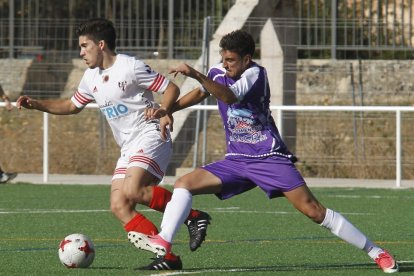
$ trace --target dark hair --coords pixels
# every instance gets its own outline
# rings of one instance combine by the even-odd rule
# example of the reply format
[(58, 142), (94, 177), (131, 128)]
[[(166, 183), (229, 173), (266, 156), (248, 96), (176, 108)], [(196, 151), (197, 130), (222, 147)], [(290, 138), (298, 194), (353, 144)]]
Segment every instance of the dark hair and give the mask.
[(219, 46), (220, 46), (222, 50), (226, 50), (238, 53), (241, 57), (246, 56), (244, 55), (250, 54), (253, 58), (253, 55), (255, 51), (255, 43), (252, 37), (248, 32), (241, 30), (236, 30), (223, 36), (220, 42)]
[(114, 51), (116, 46), (115, 44), (116, 38), (116, 32), (112, 22), (106, 19), (100, 18), (93, 18), (95, 19), (90, 19), (85, 22), (81, 23), (75, 31), (77, 36), (87, 36), (97, 44), (100, 40), (104, 40), (110, 50)]

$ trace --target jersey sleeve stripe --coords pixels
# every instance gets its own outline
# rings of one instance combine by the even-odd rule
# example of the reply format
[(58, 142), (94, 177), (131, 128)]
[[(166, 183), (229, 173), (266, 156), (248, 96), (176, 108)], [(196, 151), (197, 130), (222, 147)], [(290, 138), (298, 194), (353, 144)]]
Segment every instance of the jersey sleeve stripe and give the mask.
[(149, 90), (157, 92), (155, 89), (155, 88), (157, 85), (159, 81), (160, 77), (160, 76), (158, 73), (157, 75), (153, 82), (149, 87)]
[(161, 75), (160, 78), (160, 79), (156, 88), (156, 91), (158, 91), (164, 82), (165, 81), (165, 77)]
[(165, 77), (159, 74), (157, 74), (157, 76), (153, 83), (150, 85), (149, 90), (156, 92), (158, 92), (159, 89), (161, 85), (165, 79)]
[(75, 95), (74, 96), (77, 101), (82, 104), (85, 105), (91, 102), (93, 100), (88, 99), (85, 97), (81, 95), (79, 91), (76, 91)]

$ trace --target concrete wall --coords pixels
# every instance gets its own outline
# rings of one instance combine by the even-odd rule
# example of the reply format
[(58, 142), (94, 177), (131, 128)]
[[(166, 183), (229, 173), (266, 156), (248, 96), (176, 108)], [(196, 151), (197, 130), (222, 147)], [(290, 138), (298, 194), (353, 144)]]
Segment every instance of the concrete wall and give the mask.
[(32, 62), (32, 59), (0, 59), (0, 84), (3, 88), (5, 92), (10, 98), (13, 102), (21, 93), (23, 89), (24, 85), (26, 81), (27, 71)]
[[(410, 60), (365, 60), (360, 63), (356, 60), (343, 60), (339, 61), (323, 60), (297, 60), (296, 96), (298, 105), (313, 105), (317, 104), (326, 105), (352, 105), (352, 92), (355, 96), (356, 104), (361, 104), (361, 93), (364, 105), (412, 105), (414, 101), (414, 61)], [(0, 59), (0, 83), (13, 101), (22, 93), (26, 78), (27, 70), (31, 64), (31, 59)], [(74, 68), (70, 74), (65, 89), (62, 94), (63, 97), (70, 97), (76, 89), (84, 70), (86, 68), (82, 61), (77, 59), (73, 61)], [(193, 65), (195, 60), (184, 61), (180, 60), (145, 60), (148, 64), (161, 73), (167, 74), (169, 68), (181, 62), (186, 62)], [(176, 84), (180, 85), (186, 80), (182, 76), (174, 79), (169, 76)]]
[[(397, 61), (365, 61), (361, 62), (362, 74), (359, 75), (359, 61), (297, 60), (296, 76), (297, 105), (352, 105), (352, 92), (354, 92), (356, 105), (361, 104), (361, 93), (365, 105), (412, 105), (414, 101), (414, 79), (414, 61), (405, 60)], [(298, 144), (297, 153), (301, 160), (307, 160), (306, 164), (302, 162), (303, 171), (309, 175), (328, 177), (327, 172), (338, 172), (338, 177), (379, 177), (378, 171), (388, 172), (393, 171), (389, 163), (379, 168), (377, 156), (387, 153), (384, 162), (395, 157), (393, 140), (395, 128), (393, 124), (395, 120), (392, 113), (390, 121), (383, 119), (377, 124), (364, 124), (365, 133), (359, 132), (359, 142), (364, 134), (368, 138), (385, 136), (383, 143), (370, 150), (375, 160), (369, 161), (361, 158), (363, 163), (355, 163), (352, 130), (352, 125), (344, 126), (347, 122), (333, 116), (319, 121), (314, 121), (302, 115), (298, 127)], [(109, 130), (101, 137), (99, 132), (101, 124), (96, 112), (85, 111), (75, 116), (50, 116), (50, 172), (56, 173), (112, 174), (113, 162), (119, 157), (118, 149), (114, 143)], [(42, 172), (42, 117), (40, 113), (31, 111), (9, 112), (0, 109), (1, 114), (0, 135), (0, 152), (7, 152), (11, 158), (3, 157), (0, 161), (5, 169), (29, 173)], [(186, 126), (178, 134), (174, 144), (174, 153), (168, 175), (174, 175), (175, 168), (191, 167), (192, 161), (191, 147), (194, 140), (195, 117), (191, 116), (185, 122)], [(24, 85), (25, 73), (30, 65), (30, 61), (8, 60), (8, 63), (0, 62), (0, 83), (5, 83), (6, 89), (10, 88), (15, 93), (19, 95)], [(221, 158), (224, 152), (221, 122), (217, 116), (212, 116), (208, 130), (208, 141), (213, 141), (212, 146), (208, 146), (207, 158)], [(67, 97), (71, 96), (79, 81), (84, 69), (81, 61), (76, 61), (66, 83)], [(319, 161), (323, 152), (328, 157), (341, 157), (339, 161), (352, 160), (341, 169), (338, 163), (328, 161), (334, 168), (326, 166)], [(152, 66), (163, 73), (171, 65), (178, 61), (150, 60)], [(408, 139), (403, 144), (406, 153), (412, 152), (413, 147), (408, 147)], [(368, 147), (371, 143), (366, 142), (367, 157), (370, 156)], [(342, 138), (344, 128), (350, 131)], [(405, 127), (406, 133), (412, 133), (411, 128)], [(27, 162), (28, 149), (30, 149), (30, 162)], [(352, 63), (354, 84), (351, 77), (351, 65)], [(100, 148), (102, 138), (105, 149)], [(407, 125), (411, 124), (409, 120), (403, 120)], [(358, 146), (358, 152), (360, 157), (362, 150)], [(409, 159), (406, 166), (413, 163)], [(176, 81), (185, 81), (182, 77)], [(85, 150), (85, 144), (91, 145)], [(405, 158), (412, 156), (405, 153)], [(413, 171), (407, 168), (406, 173)], [(358, 82), (361, 75), (362, 83)], [(351, 165), (354, 170), (348, 170)], [(362, 123), (358, 121), (359, 128)]]
[(360, 62), (356, 60), (344, 60), (340, 61), (322, 60), (298, 60), (297, 65), (297, 78), (296, 82), (297, 100), (297, 105), (353, 105), (352, 95), (355, 94), (355, 105), (413, 105), (414, 101), (414, 78), (414, 60), (368, 60)]

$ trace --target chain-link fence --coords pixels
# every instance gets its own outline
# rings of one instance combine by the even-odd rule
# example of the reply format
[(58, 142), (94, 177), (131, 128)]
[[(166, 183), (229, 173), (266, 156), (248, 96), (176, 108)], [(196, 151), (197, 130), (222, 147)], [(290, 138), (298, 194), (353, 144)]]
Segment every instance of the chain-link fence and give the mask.
[[(296, 4), (298, 18), (270, 18), (282, 36), (299, 35), (293, 39), (282, 40), (282, 49), (293, 48), (297, 62), (284, 64), (282, 74), (294, 76), (295, 89), (286, 93), (295, 93), (297, 105), (412, 105), (414, 85), (412, 78), (414, 74), (412, 42), (412, 0), (390, 1), (303, 1)], [(78, 58), (77, 41), (70, 32), (84, 18), (106, 16), (114, 20), (120, 38), (118, 47), (120, 51), (141, 57), (158, 71), (165, 74), (171, 61), (163, 58), (169, 56), (168, 21), (169, 1), (123, 1), (117, 0), (83, 1), (65, 1), (72, 9), (70, 14), (84, 13), (75, 18), (66, 14), (61, 1), (28, 0), (0, 1), (0, 46), (4, 58), (0, 60), (0, 83), (13, 100), (23, 92), (37, 98), (69, 97), (76, 88), (86, 66)], [(301, 161), (297, 164), (306, 176), (388, 178), (395, 178), (395, 119), (393, 113), (359, 112), (341, 112), (335, 113), (315, 112), (294, 112), (297, 132), (293, 138), (296, 142), (295, 150)], [(50, 116), (50, 173), (111, 174), (119, 152), (110, 132), (97, 111), (88, 109), (75, 116)], [(32, 111), (8, 112), (0, 106), (0, 161), (4, 167), (21, 172), (42, 172), (42, 113)], [(184, 60), (192, 65), (201, 54), (204, 16), (212, 15), (212, 33), (234, 1), (174, 1), (174, 38), (173, 51), (174, 63)], [(194, 164), (194, 144), (197, 115), (195, 110), (187, 120), (174, 144), (174, 155), (168, 173), (174, 175), (176, 169), (201, 165), (201, 158)], [(226, 150), (219, 116), (216, 111), (209, 111), (207, 133), (200, 138), (199, 144), (206, 142), (206, 148), (196, 147), (199, 154), (207, 153), (205, 163), (220, 159)], [(403, 178), (411, 178), (412, 157), (407, 153), (412, 152), (412, 113), (407, 113), (402, 116)], [(257, 33), (269, 18), (251, 18), (243, 25), (246, 30)], [(258, 39), (255, 60), (261, 62), (260, 42)], [(13, 21), (9, 17), (9, 4), (15, 3)], [(14, 26), (14, 40), (10, 43), (10, 25)], [(50, 4), (49, 17), (42, 12)]]

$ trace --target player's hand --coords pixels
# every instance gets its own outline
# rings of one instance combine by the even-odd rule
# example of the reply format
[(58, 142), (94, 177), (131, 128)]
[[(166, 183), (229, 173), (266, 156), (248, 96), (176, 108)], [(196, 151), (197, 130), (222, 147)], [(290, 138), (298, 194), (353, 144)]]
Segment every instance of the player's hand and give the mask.
[(167, 114), (167, 111), (165, 109), (161, 108), (154, 108), (153, 107), (145, 109), (144, 114), (144, 116), (146, 120), (159, 119), (163, 117)]
[(173, 130), (173, 122), (174, 120), (172, 115), (171, 114), (167, 114), (167, 115), (161, 118), (160, 119), (160, 124), (161, 136), (164, 141), (166, 141), (168, 136), (168, 131), (172, 132)]
[(17, 99), (16, 104), (17, 108), (20, 109), (23, 107), (27, 109), (34, 109), (34, 104), (36, 100), (33, 99), (29, 97), (24, 95), (25, 96), (21, 96)]
[(179, 73), (180, 73), (186, 76), (192, 77), (195, 70), (190, 66), (184, 63), (182, 63), (176, 67), (169, 70), (169, 74), (173, 74), (175, 78)]

